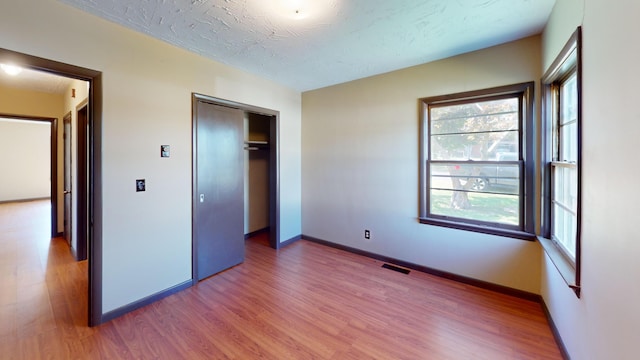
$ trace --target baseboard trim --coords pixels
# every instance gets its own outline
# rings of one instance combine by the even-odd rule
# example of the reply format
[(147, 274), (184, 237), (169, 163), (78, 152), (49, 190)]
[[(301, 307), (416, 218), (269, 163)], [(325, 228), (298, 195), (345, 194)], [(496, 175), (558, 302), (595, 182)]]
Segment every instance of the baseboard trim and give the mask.
[(458, 282), (508, 295), (535, 302), (540, 302), (540, 295), (533, 293), (517, 289), (455, 274), (448, 272), (416, 264), (370, 252), (334, 243), (326, 240), (320, 239), (305, 235), (301, 235), (303, 239), (316, 243), (339, 249), (385, 262), (391, 263), (399, 266), (426, 273)]
[(557, 328), (555, 324), (544, 299), (541, 295), (540, 297), (540, 303), (542, 307), (553, 334), (556, 343), (562, 355), (563, 359), (567, 360), (571, 359), (568, 352)]
[(303, 235), (298, 235), (284, 241), (279, 244), (278, 249), (280, 249), (288, 246), (302, 239), (303, 237)]
[(105, 313), (102, 315), (100, 323), (104, 323), (143, 307), (188, 288), (192, 286), (192, 280), (189, 280), (172, 287), (129, 304)]
[(19, 203), (29, 202), (34, 201), (46, 200), (50, 200), (52, 198), (48, 197), (39, 197), (37, 198), (18, 199), (12, 200), (4, 200), (0, 201), (0, 204)]
[(259, 234), (267, 233), (270, 231), (270, 227), (267, 226), (267, 227), (251, 232), (244, 235), (244, 239), (246, 240), (254, 236), (261, 235)]

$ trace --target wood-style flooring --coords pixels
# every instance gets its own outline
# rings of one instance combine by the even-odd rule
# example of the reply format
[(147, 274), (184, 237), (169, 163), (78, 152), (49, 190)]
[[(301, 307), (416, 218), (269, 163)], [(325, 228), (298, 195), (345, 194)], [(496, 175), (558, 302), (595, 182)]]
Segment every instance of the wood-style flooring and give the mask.
[(32, 202), (0, 205), (0, 359), (539, 359), (557, 359), (561, 357), (540, 304), (492, 292), (414, 271), (407, 275), (382, 268), (382, 262), (302, 240), (278, 251), (269, 248), (264, 237), (247, 240), (245, 263), (201, 282), (197, 285), (95, 328), (87, 328), (87, 263), (74, 261), (63, 238), (48, 238), (50, 209), (47, 201)]

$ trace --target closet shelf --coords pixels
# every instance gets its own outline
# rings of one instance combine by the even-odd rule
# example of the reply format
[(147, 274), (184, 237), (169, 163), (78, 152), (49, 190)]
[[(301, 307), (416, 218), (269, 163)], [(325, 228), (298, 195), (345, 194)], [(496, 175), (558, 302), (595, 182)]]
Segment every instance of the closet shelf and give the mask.
[(268, 141), (262, 141), (250, 140), (244, 142), (245, 146), (244, 149), (247, 150), (258, 150), (269, 149), (269, 145)]

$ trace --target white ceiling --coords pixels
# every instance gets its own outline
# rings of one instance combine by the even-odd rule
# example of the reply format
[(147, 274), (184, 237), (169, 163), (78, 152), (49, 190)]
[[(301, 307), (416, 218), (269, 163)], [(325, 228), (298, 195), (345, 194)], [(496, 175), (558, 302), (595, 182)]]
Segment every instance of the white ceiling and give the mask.
[(428, 62), (530, 36), (541, 32), (556, 0), (270, 0), (58, 0), (64, 3), (218, 61), (270, 79), (300, 91), (310, 90)]
[(44, 72), (27, 69), (25, 67), (22, 72), (15, 76), (8, 75), (4, 71), (0, 70), (0, 85), (10, 88), (16, 88), (26, 90), (56, 94), (63, 94), (69, 87), (72, 82), (72, 79)]

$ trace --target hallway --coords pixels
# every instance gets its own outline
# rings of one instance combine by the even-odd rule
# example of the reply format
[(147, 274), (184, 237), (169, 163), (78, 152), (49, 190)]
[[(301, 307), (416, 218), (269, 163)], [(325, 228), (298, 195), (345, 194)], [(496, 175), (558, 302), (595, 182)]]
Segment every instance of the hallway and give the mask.
[(44, 356), (39, 351), (44, 343), (55, 354), (53, 347), (64, 345), (60, 338), (78, 338), (90, 334), (94, 330), (87, 327), (87, 261), (76, 262), (70, 252), (67, 244), (63, 238), (50, 239), (50, 204), (49, 200), (0, 204), (0, 289), (0, 353), (4, 357), (17, 351), (25, 357), (36, 359)]

